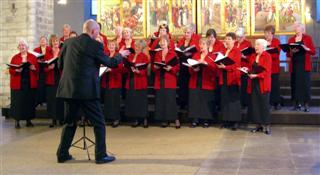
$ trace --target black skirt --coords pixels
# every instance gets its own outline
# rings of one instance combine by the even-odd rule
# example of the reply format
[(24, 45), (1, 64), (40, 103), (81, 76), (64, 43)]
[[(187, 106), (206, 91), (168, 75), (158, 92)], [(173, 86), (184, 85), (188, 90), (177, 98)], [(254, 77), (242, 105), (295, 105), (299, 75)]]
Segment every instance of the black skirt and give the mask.
[(120, 120), (120, 102), (121, 98), (120, 93), (121, 95), (121, 89), (119, 88), (114, 89), (110, 89), (106, 88), (105, 90), (104, 103), (104, 112), (106, 119), (119, 120)]
[(47, 86), (46, 88), (47, 112), (50, 118), (55, 119), (61, 121), (64, 119), (64, 103), (63, 99), (59, 98), (56, 98), (57, 85), (52, 85), (54, 86)]
[(45, 78), (45, 74), (44, 69), (45, 65), (41, 64), (39, 66), (39, 78), (37, 84), (38, 82), (37, 86), (36, 97), (36, 104), (38, 104), (45, 103), (46, 101), (46, 89)]
[(156, 90), (155, 105), (155, 119), (159, 121), (170, 121), (178, 119), (177, 114), (178, 110), (176, 100), (176, 89), (167, 89), (161, 88), (163, 89)]
[(280, 89), (279, 74), (272, 74), (271, 77), (271, 85), (270, 100), (270, 104), (275, 106), (276, 105), (280, 103)]
[(248, 117), (252, 122), (262, 124), (270, 124), (271, 120), (270, 112), (269, 107), (269, 93), (263, 94), (261, 94), (259, 83), (257, 79), (256, 79), (252, 81), (252, 91), (250, 96), (250, 100), (248, 108)]
[(292, 67), (291, 82), (291, 90), (292, 100), (299, 102), (303, 102), (305, 103), (310, 101), (311, 97), (310, 89), (311, 85), (311, 76), (310, 72), (306, 72), (304, 69), (305, 65), (305, 54), (295, 54), (292, 59), (293, 61)]
[(16, 120), (29, 120), (34, 118), (35, 116), (36, 95), (36, 89), (31, 89), (30, 86), (29, 69), (24, 69), (21, 73), (21, 89), (19, 90), (11, 90), (11, 104), (10, 109), (12, 117)]
[(241, 75), (241, 79), (240, 94), (241, 106), (246, 107), (248, 106), (249, 100), (248, 94), (247, 91), (247, 86), (248, 76), (246, 75)]
[(191, 89), (189, 89), (189, 107), (188, 116), (189, 118), (198, 119), (213, 119), (215, 113), (214, 92), (213, 90)]
[(125, 114), (127, 117), (136, 119), (140, 118), (142, 119), (147, 117), (148, 115), (148, 103), (147, 90), (137, 90), (129, 89), (131, 90), (127, 90), (127, 94), (125, 102)]
[(223, 84), (221, 87), (221, 109), (223, 122), (224, 121), (236, 122), (241, 120), (241, 114), (240, 95), (240, 90), (238, 86), (237, 85), (227, 86), (227, 78), (226, 71), (223, 71), (223, 77), (224, 79)]

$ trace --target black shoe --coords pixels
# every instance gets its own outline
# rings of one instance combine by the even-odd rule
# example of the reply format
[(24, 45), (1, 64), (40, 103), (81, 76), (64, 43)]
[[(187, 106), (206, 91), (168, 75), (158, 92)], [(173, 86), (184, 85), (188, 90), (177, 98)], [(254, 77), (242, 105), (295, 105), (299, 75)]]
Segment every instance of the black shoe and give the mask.
[(262, 126), (258, 126), (260, 127), (257, 127), (251, 130), (252, 133), (261, 132), (263, 131), (263, 127)]
[(196, 122), (192, 122), (190, 126), (192, 128), (194, 128), (198, 126), (198, 123)]
[(176, 129), (180, 129), (181, 127), (180, 121), (178, 120), (176, 120), (175, 123), (176, 126), (175, 127)]
[(115, 120), (112, 124), (113, 129), (114, 128), (117, 128), (118, 127), (120, 123), (119, 120)]
[(31, 120), (27, 120), (26, 127), (34, 127), (33, 122), (32, 124)]
[(169, 126), (169, 122), (165, 122), (161, 123), (161, 128), (165, 128)]
[(148, 120), (146, 119), (144, 119), (143, 127), (146, 128), (148, 128)]
[(278, 104), (274, 106), (274, 110), (280, 110), (281, 109), (281, 105), (279, 104)]
[(231, 128), (232, 131), (236, 131), (238, 128), (238, 123), (234, 123), (232, 127)]
[(19, 121), (16, 121), (15, 123), (15, 127), (16, 129), (20, 129), (21, 127)]
[(137, 120), (130, 126), (134, 128), (135, 128), (139, 126), (140, 124), (138, 120)]
[(69, 155), (58, 157), (57, 160), (58, 163), (64, 163), (65, 162), (73, 159), (73, 158), (69, 153)]
[(264, 134), (265, 133), (267, 135), (271, 135), (271, 130), (270, 125), (267, 125), (265, 128)]
[(296, 111), (301, 111), (302, 106), (300, 105), (302, 104), (297, 104), (299, 105), (294, 105), (296, 106), (292, 109)]
[(98, 164), (102, 164), (111, 162), (115, 160), (115, 157), (106, 155), (107, 156), (97, 159), (96, 159), (95, 163)]
[(304, 112), (310, 112), (310, 111), (309, 107), (305, 107)]
[(209, 123), (208, 122), (204, 122), (203, 124), (203, 128), (208, 128), (209, 127)]
[(52, 124), (49, 125), (49, 128), (52, 128), (57, 125), (57, 122), (54, 118), (52, 121)]

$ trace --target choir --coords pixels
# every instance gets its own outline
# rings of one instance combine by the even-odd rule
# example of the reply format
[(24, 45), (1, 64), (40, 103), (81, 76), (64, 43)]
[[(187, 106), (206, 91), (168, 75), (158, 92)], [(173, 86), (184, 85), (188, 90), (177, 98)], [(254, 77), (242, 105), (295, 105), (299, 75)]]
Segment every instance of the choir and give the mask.
[[(177, 129), (181, 127), (178, 115), (178, 108), (187, 110), (191, 128), (201, 126), (206, 128), (221, 115), (223, 123), (221, 127), (237, 130), (240, 122), (251, 122), (258, 124), (251, 132), (262, 131), (266, 134), (271, 134), (270, 104), (276, 110), (280, 110), (280, 85), (279, 81), (280, 69), (280, 42), (275, 36), (275, 29), (272, 25), (264, 28), (264, 39), (256, 39), (254, 48), (246, 37), (244, 28), (238, 28), (235, 33), (231, 32), (225, 35), (224, 41), (219, 41), (215, 29), (209, 29), (206, 33), (206, 37), (202, 38), (195, 33), (195, 25), (191, 24), (185, 28), (185, 34), (176, 43), (171, 35), (167, 23), (162, 23), (157, 31), (145, 41), (141, 39), (133, 39), (131, 29), (118, 26), (115, 30), (116, 38), (109, 39), (102, 32), (97, 39), (103, 45), (105, 54), (112, 58), (121, 50), (128, 49), (131, 53), (118, 67), (105, 67), (100, 79), (101, 83), (101, 101), (104, 105), (105, 120), (112, 121), (112, 127), (119, 127), (121, 120), (121, 101), (124, 100), (124, 115), (133, 121), (132, 127), (137, 127), (141, 124), (144, 128), (148, 128), (148, 87), (151, 76), (155, 95), (155, 108), (154, 119), (161, 122), (161, 127), (168, 127), (172, 121)], [(63, 123), (64, 109), (64, 102), (56, 97), (57, 88), (62, 71), (58, 69), (57, 62), (64, 41), (72, 37), (77, 37), (77, 33), (71, 30), (70, 25), (66, 24), (63, 28), (63, 36), (51, 35), (49, 41), (43, 35), (39, 41), (39, 47), (35, 48), (34, 52), (28, 51), (28, 44), (23, 40), (19, 42), (18, 47), (19, 53), (13, 56), (9, 65), (11, 96), (11, 106), (12, 116), (16, 121), (15, 128), (20, 128), (20, 120), (26, 120), (28, 128), (32, 126), (31, 119), (35, 117), (35, 107), (39, 104), (47, 103), (47, 112), (52, 121), (50, 128)], [(292, 97), (295, 103), (294, 110), (301, 110), (304, 104), (304, 111), (309, 113), (311, 55), (316, 54), (312, 38), (306, 34), (303, 25), (297, 25), (295, 29), (296, 35), (289, 39), (288, 43), (302, 46), (285, 50), (290, 61)], [(247, 117), (244, 121), (241, 114), (241, 109), (247, 108)]]

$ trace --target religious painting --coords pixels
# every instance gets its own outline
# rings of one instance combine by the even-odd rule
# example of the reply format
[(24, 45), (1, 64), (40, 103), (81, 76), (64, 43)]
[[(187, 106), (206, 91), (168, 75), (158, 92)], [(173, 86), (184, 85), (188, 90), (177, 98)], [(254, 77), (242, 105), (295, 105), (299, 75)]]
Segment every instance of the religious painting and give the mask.
[(277, 18), (276, 13), (276, 0), (252, 0), (251, 3), (251, 34), (254, 35), (262, 35), (263, 33), (264, 28), (268, 25), (271, 25), (276, 26), (276, 22)]
[(101, 23), (102, 27), (102, 33), (106, 34), (108, 37), (112, 37), (116, 35), (115, 34), (114, 31), (116, 26), (120, 26), (121, 24), (121, 0), (107, 0), (109, 1), (102, 0), (98, 0), (98, 6), (97, 21)]
[(102, 25), (102, 31), (108, 36), (115, 36), (114, 30), (116, 26), (128, 27), (132, 29), (132, 35), (136, 38), (142, 38), (146, 37), (146, 1), (140, 0), (98, 0), (98, 14), (97, 19)]
[(221, 4), (221, 0), (203, 0), (201, 1), (197, 1), (197, 12), (198, 10), (197, 22), (198, 34), (200, 34), (203, 36), (205, 36), (207, 30), (211, 28), (216, 29), (214, 30), (218, 33), (216, 34), (221, 34), (225, 33), (222, 28), (222, 24), (223, 25), (221, 16), (223, 16)]
[(196, 0), (171, 0), (171, 6), (169, 10), (170, 11), (169, 14), (170, 21), (169, 25), (170, 33), (173, 35), (183, 35), (184, 33), (184, 27), (187, 25), (192, 23), (196, 25)]
[(305, 24), (304, 12), (305, 4), (304, 0), (278, 0), (277, 8), (277, 12), (279, 17), (277, 28), (276, 26), (277, 33), (284, 34), (293, 34), (294, 32), (294, 28), (297, 23)]
[(169, 9), (171, 5), (171, 0), (148, 0), (147, 5), (147, 34), (150, 35), (151, 35), (158, 30), (158, 26), (163, 23), (169, 24), (170, 22)]
[(246, 34), (250, 33), (250, 23), (249, 12), (250, 14), (249, 7), (250, 5), (248, 0), (225, 0), (223, 4), (223, 21), (224, 21), (222, 26), (224, 33), (231, 32), (235, 32), (239, 27), (243, 27), (245, 30)]

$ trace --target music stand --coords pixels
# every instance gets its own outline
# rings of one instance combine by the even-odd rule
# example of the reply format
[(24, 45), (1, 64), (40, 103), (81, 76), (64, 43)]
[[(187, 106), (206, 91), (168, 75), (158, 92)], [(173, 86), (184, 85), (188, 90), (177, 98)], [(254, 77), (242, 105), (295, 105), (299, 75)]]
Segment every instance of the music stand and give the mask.
[[(85, 117), (82, 117), (81, 119), (80, 126), (84, 127), (83, 128), (83, 136), (74, 142), (71, 146), (72, 147), (78, 148), (84, 150), (86, 150), (87, 154), (89, 160), (91, 160), (90, 156), (89, 151), (88, 149), (94, 145), (95, 145), (95, 142), (90, 139), (86, 136), (86, 132), (85, 127), (86, 126)], [(80, 142), (83, 141), (83, 147), (78, 146), (76, 145)], [(88, 145), (87, 142), (87, 141), (92, 143), (90, 144), (92, 145)]]

